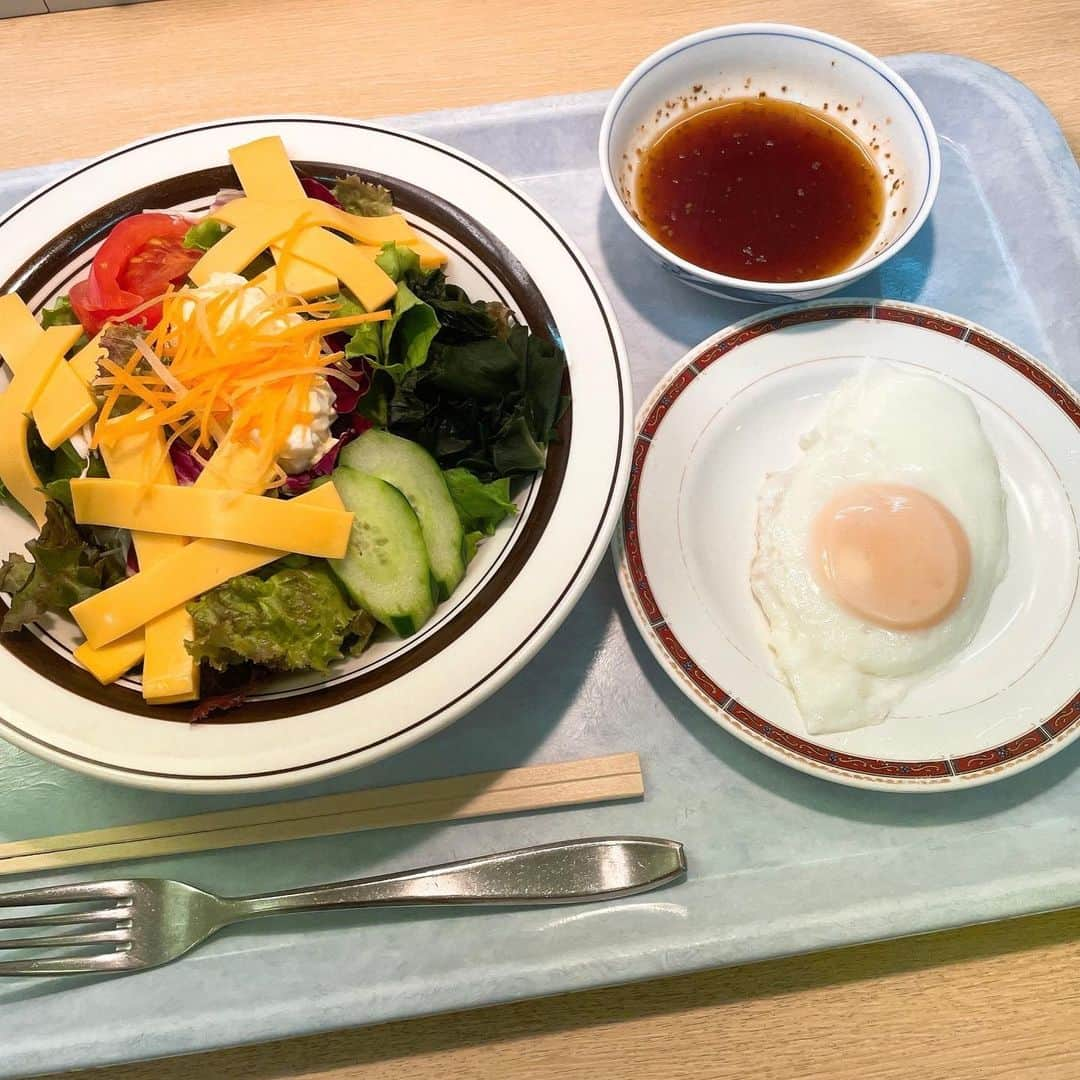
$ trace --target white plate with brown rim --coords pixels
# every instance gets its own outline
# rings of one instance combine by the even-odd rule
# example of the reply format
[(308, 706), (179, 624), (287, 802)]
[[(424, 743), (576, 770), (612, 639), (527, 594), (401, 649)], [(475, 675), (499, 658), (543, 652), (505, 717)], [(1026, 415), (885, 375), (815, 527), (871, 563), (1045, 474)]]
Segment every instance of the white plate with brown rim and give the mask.
[[(976, 325), (930, 309), (892, 301), (824, 300), (757, 313), (694, 347), (665, 377), (639, 412), (629, 490), (615, 547), (622, 591), (646, 642), (668, 675), (705, 712), (742, 741), (790, 766), (835, 782), (892, 791), (926, 792), (988, 783), (1047, 759), (1080, 735), (1078, 574), (1080, 570), (1080, 397), (1032, 356)], [(749, 587), (758, 498), (766, 474), (792, 466), (799, 454), (799, 437), (814, 426), (826, 395), (870, 357), (935, 374), (968, 394), (998, 459), (1007, 503), (1010, 565), (972, 642), (922, 680), (880, 725), (837, 734), (810, 736), (768, 650), (764, 621)]]
[[(601, 560), (620, 511), (629, 466), (632, 414), (628, 369), (619, 332), (607, 301), (581, 254), (553, 222), (510, 183), (463, 153), (414, 135), (345, 119), (289, 116), (226, 120), (165, 133), (107, 153), (31, 196), (0, 220), (0, 292), (17, 291), (36, 313), (86, 274), (96, 247), (116, 220), (145, 208), (205, 211), (218, 189), (237, 186), (228, 158), (229, 148), (268, 134), (281, 135), (291, 156), (308, 174), (330, 182), (351, 171), (387, 185), (409, 222), (449, 253), (448, 277), (476, 298), (503, 300), (535, 331), (561, 344), (567, 354), (570, 402), (544, 472), (515, 491), (519, 513), (482, 546), (461, 586), (422, 630), (408, 640), (384, 640), (326, 677), (281, 680), (213, 723), (190, 724), (190, 706), (147, 706), (134, 678), (103, 688), (70, 657), (79, 637), (73, 623), (58, 619), (0, 638), (0, 736), (41, 757), (105, 779), (141, 787), (194, 792), (268, 789), (312, 781), (392, 754), (441, 729), (476, 705), (528, 662), (571, 609)], [(0, 509), (0, 549), (18, 552), (33, 533), (28, 523), (7, 508)]]

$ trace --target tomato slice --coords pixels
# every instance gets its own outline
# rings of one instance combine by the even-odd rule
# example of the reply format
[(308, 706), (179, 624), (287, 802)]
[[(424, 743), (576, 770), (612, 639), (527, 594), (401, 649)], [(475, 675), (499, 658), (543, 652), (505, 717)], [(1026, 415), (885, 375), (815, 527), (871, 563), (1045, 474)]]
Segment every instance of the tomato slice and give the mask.
[[(122, 220), (114, 227), (94, 258), (88, 278), (72, 287), (69, 296), (73, 309), (88, 334), (96, 334), (108, 319), (117, 319), (165, 291), (170, 284), (181, 283), (202, 252), (183, 248), (182, 240), (191, 223), (182, 218), (162, 213), (142, 213)], [(145, 326), (153, 326), (161, 317), (160, 305), (155, 305), (136, 316), (132, 321)]]

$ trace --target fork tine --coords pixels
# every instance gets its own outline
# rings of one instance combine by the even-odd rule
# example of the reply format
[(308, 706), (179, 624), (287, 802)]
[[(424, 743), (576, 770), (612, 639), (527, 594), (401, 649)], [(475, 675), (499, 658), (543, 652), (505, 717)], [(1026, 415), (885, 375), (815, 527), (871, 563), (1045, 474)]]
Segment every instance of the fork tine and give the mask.
[(89, 974), (107, 972), (119, 972), (147, 966), (134, 958), (128, 952), (114, 952), (103, 955), (78, 957), (66, 957), (46, 959), (6, 961), (0, 962), (0, 976), (36, 976)]
[(12, 929), (61, 925), (74, 925), (99, 922), (117, 922), (130, 920), (132, 916), (132, 907), (119, 907), (105, 910), (94, 909), (80, 912), (64, 912), (4, 919), (0, 919), (0, 931)]
[(9, 893), (0, 894), (0, 907), (14, 907), (56, 904), (71, 902), (85, 902), (125, 897), (130, 894), (130, 883), (123, 881), (106, 881), (54, 886)]
[(130, 930), (124, 929), (111, 930), (83, 933), (57, 934), (23, 938), (0, 938), (0, 950), (13, 949), (54, 949), (110, 943), (126, 942), (130, 940)]

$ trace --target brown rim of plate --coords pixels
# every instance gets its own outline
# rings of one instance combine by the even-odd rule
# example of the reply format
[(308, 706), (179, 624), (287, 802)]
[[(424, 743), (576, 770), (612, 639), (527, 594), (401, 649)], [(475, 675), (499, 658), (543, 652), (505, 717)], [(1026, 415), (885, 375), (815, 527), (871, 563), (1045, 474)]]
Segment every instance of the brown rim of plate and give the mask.
[(766, 744), (774, 755), (793, 758), (828, 771), (893, 782), (924, 780), (932, 784), (993, 772), (1020, 759), (1041, 754), (1080, 721), (1080, 691), (1034, 727), (1005, 743), (956, 757), (927, 760), (877, 759), (837, 751), (778, 727), (745, 706), (712, 680), (681, 644), (654, 597), (638, 540), (639, 494), (644, 465), (657, 431), (679, 396), (703, 371), (740, 345), (771, 332), (802, 324), (847, 319), (868, 319), (904, 323), (959, 339), (1014, 369), (1052, 400), (1076, 427), (1080, 429), (1080, 397), (1065, 388), (1050, 373), (1003, 340), (967, 323), (901, 303), (854, 301), (807, 307), (766, 316), (732, 330), (699, 351), (671, 377), (640, 423), (633, 448), (630, 482), (623, 509), (621, 540), (634, 597), (650, 631), (671, 662), (711, 707), (720, 709), (749, 741)]
[[(425, 639), (368, 671), (362, 670), (338, 683), (277, 698), (252, 700), (212, 720), (216, 723), (239, 724), (299, 715), (337, 705), (379, 688), (418, 667), (468, 630), (504, 593), (536, 547), (556, 505), (566, 471), (572, 434), (572, 407), (561, 418), (531, 510), (505, 558), (475, 595)], [(398, 209), (420, 217), (456, 240), (461, 255), (494, 287), (492, 272), (532, 331), (554, 341), (559, 337), (550, 308), (520, 261), (491, 232), (450, 203), (414, 185), (374, 172), (329, 163), (297, 161), (296, 165), (307, 175), (332, 183), (350, 173), (389, 188)], [(168, 178), (109, 202), (40, 248), (0, 288), (0, 294), (17, 291), (27, 302), (64, 268), (101, 239), (118, 220), (147, 208), (164, 208), (204, 198), (209, 202), (217, 191), (238, 183), (231, 166), (220, 166)], [(0, 636), (0, 644), (36, 673), (88, 700), (126, 713), (183, 723), (190, 723), (192, 704), (152, 706), (134, 689), (116, 685), (104, 686), (74, 661), (66, 662), (34, 634), (26, 630)], [(568, 372), (563, 393), (570, 392)], [(7, 611), (7, 604), (0, 598), (0, 610)]]

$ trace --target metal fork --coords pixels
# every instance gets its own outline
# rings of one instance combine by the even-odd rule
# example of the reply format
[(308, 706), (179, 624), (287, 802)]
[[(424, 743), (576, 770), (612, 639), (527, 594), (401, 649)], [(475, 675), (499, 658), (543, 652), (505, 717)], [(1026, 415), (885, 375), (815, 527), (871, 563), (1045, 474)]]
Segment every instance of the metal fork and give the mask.
[[(0, 975), (67, 975), (127, 972), (153, 968), (177, 959), (227, 925), (255, 917), (341, 907), (440, 905), (554, 905), (618, 898), (653, 889), (678, 878), (687, 870), (682, 845), (669, 839), (612, 837), (576, 840), (500, 853), (426, 868), (272, 894), (233, 898), (219, 897), (175, 880), (139, 879), (73, 884), (0, 895), (0, 909), (78, 904), (63, 911), (0, 919), (0, 950), (80, 950), (75, 954), (0, 961)], [(36, 936), (6, 937), (3, 930), (47, 930)], [(60, 927), (79, 929), (48, 932)]]

